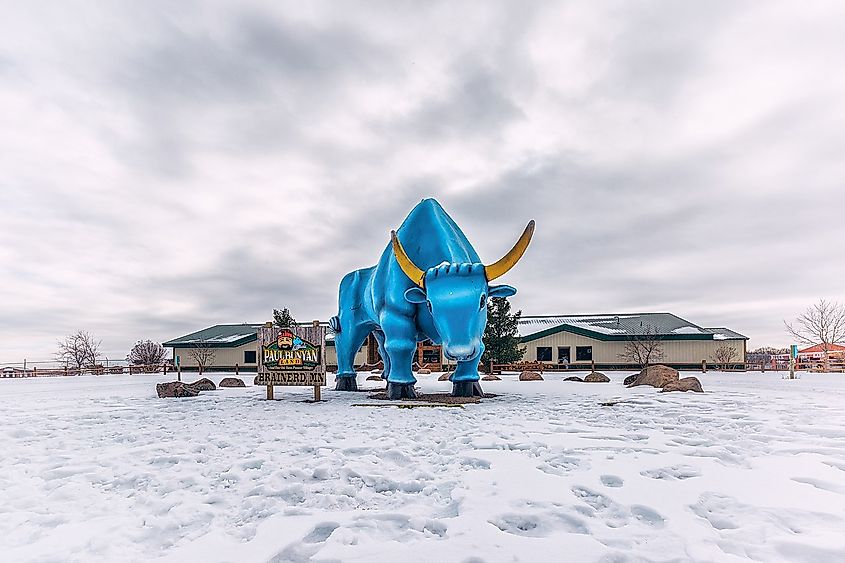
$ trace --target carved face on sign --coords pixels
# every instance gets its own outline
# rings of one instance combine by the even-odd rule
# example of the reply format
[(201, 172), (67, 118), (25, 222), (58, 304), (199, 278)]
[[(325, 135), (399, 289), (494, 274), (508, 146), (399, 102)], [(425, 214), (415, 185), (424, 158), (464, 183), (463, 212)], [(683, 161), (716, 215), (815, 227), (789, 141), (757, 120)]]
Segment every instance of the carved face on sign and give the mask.
[(291, 330), (284, 329), (279, 332), (277, 339), (278, 348), (282, 350), (286, 350), (291, 349), (293, 344), (293, 340), (295, 336)]

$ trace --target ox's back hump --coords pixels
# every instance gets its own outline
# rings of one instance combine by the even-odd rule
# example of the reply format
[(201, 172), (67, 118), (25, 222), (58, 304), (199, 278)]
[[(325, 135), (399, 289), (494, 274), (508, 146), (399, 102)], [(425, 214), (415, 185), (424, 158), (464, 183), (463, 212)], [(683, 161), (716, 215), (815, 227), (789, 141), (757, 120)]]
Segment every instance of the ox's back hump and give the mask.
[[(478, 255), (460, 228), (435, 199), (424, 199), (411, 211), (397, 231), (398, 237), (411, 260), (419, 267), (424, 270), (438, 265), (444, 261), (454, 263), (480, 262)], [(393, 255), (389, 244), (384, 253)]]

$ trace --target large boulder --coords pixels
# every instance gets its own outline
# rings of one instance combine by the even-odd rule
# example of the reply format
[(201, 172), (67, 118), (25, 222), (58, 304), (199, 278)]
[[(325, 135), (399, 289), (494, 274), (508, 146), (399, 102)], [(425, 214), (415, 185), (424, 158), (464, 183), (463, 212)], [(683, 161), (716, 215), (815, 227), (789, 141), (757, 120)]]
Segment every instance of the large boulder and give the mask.
[(226, 377), (221, 380), (218, 387), (224, 388), (245, 387), (245, 383), (239, 378), (233, 377)]
[(451, 373), (449, 372), (445, 372), (438, 377), (438, 381), (447, 381), (450, 379)]
[(584, 382), (604, 382), (602, 383), (610, 382), (610, 378), (604, 374), (599, 372), (592, 372), (584, 378)]
[(662, 388), (661, 393), (675, 391), (690, 391), (702, 393), (703, 389), (698, 378), (694, 377), (687, 377), (668, 383)]
[(484, 381), (498, 381), (502, 379), (498, 376), (493, 374), (488, 374), (481, 378)]
[(677, 382), (679, 379), (679, 371), (664, 365), (649, 366), (642, 370), (632, 382), (628, 384), (629, 387), (645, 385), (649, 385), (657, 388), (661, 388), (671, 382)]
[(564, 378), (563, 381), (564, 381), (585, 382), (583, 381), (585, 380), (578, 376), (571, 376)]
[(418, 375), (419, 374), (432, 374), (431, 369), (425, 368), (421, 368), (417, 370)]
[(527, 370), (520, 373), (519, 377), (519, 381), (542, 381), (543, 379), (542, 375), (536, 372)]
[(169, 398), (192, 397), (198, 396), (199, 390), (189, 386), (182, 382), (168, 382), (166, 383), (160, 383), (156, 385), (157, 394), (159, 398)]
[(366, 378), (366, 381), (382, 381), (382, 379), (383, 379), (381, 375), (371, 375)]
[(206, 378), (202, 378), (192, 383), (186, 384), (186, 386), (194, 389), (198, 392), (201, 391), (213, 391), (217, 389), (216, 385), (210, 379)]
[(639, 375), (639, 373), (635, 373), (637, 374), (632, 374), (624, 378), (623, 383), (623, 385), (628, 386), (632, 384), (637, 378)]

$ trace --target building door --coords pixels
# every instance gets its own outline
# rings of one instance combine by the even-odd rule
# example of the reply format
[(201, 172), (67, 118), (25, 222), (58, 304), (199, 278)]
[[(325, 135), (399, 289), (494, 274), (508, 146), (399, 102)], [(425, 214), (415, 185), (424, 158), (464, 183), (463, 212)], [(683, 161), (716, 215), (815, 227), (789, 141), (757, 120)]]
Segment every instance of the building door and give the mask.
[(568, 364), (571, 362), (571, 358), (570, 351), (572, 349), (568, 346), (559, 346), (557, 349), (557, 362), (560, 364)]
[(374, 365), (378, 363), (381, 359), (378, 350), (378, 344), (375, 338), (371, 332), (365, 341), (367, 349), (367, 359), (366, 361), (368, 365)]

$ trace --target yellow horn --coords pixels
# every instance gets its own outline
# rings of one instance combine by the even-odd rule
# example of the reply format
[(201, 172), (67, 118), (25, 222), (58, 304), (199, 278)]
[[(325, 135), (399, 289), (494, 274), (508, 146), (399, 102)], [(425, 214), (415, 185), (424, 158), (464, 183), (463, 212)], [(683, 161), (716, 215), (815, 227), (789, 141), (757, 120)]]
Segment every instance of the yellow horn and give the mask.
[(397, 236), (395, 231), (391, 231), (391, 239), (393, 251), (399, 265), (403, 271), (414, 283), (420, 287), (424, 287), (424, 282), (425, 272), (419, 268), (410, 260)]
[(535, 224), (534, 220), (531, 220), (526, 227), (519, 239), (510, 251), (502, 258), (493, 264), (484, 267), (487, 280), (491, 281), (507, 273), (520, 259), (526, 250), (534, 232)]

